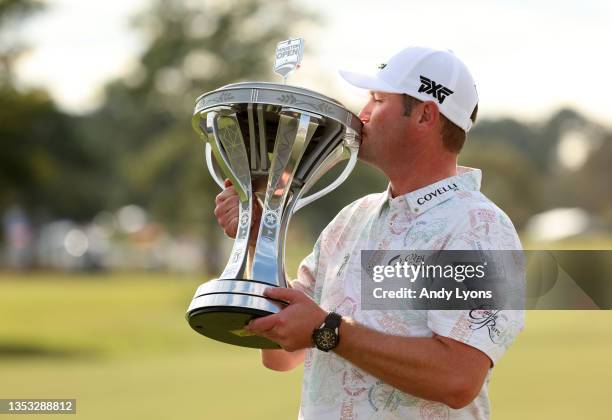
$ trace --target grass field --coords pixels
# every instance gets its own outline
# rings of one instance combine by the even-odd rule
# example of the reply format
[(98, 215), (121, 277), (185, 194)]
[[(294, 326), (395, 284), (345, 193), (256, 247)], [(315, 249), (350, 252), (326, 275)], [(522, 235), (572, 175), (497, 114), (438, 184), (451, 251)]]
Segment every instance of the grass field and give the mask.
[[(78, 419), (288, 419), (296, 417), (299, 401), (301, 371), (282, 373), (268, 371), (259, 365), (259, 351), (220, 344), (194, 334), (184, 319), (184, 312), (201, 278), (155, 274), (74, 275), (58, 274), (0, 274), (0, 398), (77, 398)], [(612, 419), (612, 311), (530, 311), (527, 318), (527, 328), (495, 368), (490, 389), (494, 419)], [(46, 417), (22, 415), (20, 419)]]

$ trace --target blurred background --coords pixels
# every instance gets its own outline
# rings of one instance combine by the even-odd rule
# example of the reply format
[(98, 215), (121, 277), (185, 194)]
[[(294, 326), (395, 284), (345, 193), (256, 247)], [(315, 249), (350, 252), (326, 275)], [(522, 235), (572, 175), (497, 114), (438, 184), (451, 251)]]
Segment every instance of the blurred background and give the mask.
[[(288, 81), (338, 99), (357, 114), (366, 96), (339, 80), (337, 68), (371, 71), (404, 45), (420, 44), (451, 49), (467, 63), (478, 83), (480, 116), (459, 159), (461, 164), (483, 169), (483, 192), (509, 214), (528, 249), (612, 249), (612, 85), (607, 82), (612, 66), (608, 45), (612, 7), (604, 1), (590, 0), (571, 5), (545, 0), (530, 3), (522, 1), (429, 2), (359, 1), (153, 0), (86, 2), (75, 0), (0, 0), (0, 325), (0, 398), (77, 398), (78, 416), (85, 419), (120, 418), (293, 418), (298, 410), (301, 371), (278, 375), (259, 366), (257, 351), (226, 346), (193, 334), (183, 317), (196, 286), (221, 272), (232, 244), (217, 227), (212, 212), (217, 188), (203, 165), (203, 145), (191, 128), (190, 118), (196, 96), (225, 84), (248, 80), (280, 81), (271, 71), (275, 44), (290, 37), (304, 37), (307, 47), (301, 68)], [(495, 370), (491, 387), (493, 418), (606, 418), (612, 391), (612, 366), (605, 356), (612, 352), (612, 318), (609, 311), (532, 311), (526, 329)], [(355, 198), (386, 188), (385, 177), (361, 163), (348, 181), (335, 192), (294, 216), (288, 236), (288, 266), (291, 274), (335, 213)]]

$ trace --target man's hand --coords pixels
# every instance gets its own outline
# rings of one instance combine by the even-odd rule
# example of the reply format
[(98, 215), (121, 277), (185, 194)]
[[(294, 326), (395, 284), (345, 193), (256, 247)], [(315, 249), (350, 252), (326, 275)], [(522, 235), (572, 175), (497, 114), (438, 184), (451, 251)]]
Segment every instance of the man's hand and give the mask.
[[(215, 197), (215, 202), (216, 206), (213, 213), (216, 217), (219, 225), (228, 237), (235, 238), (238, 226), (239, 204), (239, 197), (230, 180), (226, 178), (225, 183), (225, 189)], [(257, 200), (253, 199), (253, 209), (251, 225), (251, 231), (249, 239), (249, 244), (254, 244), (257, 238), (262, 211)]]
[(327, 312), (320, 307), (306, 294), (297, 290), (285, 288), (272, 287), (265, 290), (265, 295), (270, 298), (289, 302), (289, 305), (279, 312), (275, 314), (255, 319), (248, 324), (247, 330), (277, 343), (285, 350), (291, 352), (302, 349), (312, 347), (312, 332), (324, 322)]

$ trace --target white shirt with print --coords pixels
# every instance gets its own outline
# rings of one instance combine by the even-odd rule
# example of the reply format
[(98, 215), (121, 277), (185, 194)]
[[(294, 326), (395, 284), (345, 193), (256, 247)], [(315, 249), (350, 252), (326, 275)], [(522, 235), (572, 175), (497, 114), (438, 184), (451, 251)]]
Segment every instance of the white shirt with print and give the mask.
[[(497, 311), (481, 314), (492, 319), (484, 326), (471, 321), (468, 311), (432, 310), (362, 310), (360, 302), (361, 250), (521, 250), (521, 245), (516, 230), (507, 215), (480, 192), (481, 170), (458, 166), (458, 174), (407, 194), (393, 198), (388, 191), (366, 196), (345, 207), (322, 232), (311, 254), (302, 261), (292, 286), (309, 294), (323, 309), (353, 318), (358, 323), (389, 334), (414, 337), (431, 337), (434, 333), (457, 340), (480, 350), (496, 363), (524, 326), (524, 312), (517, 310)], [(299, 419), (312, 420), (418, 419), (429, 420), (462, 419), (487, 419), (491, 415), (487, 389), (490, 378), (491, 368), (477, 397), (466, 407), (456, 410), (438, 402), (429, 401), (404, 393), (369, 374), (332, 352), (327, 353), (309, 348), (306, 353)]]

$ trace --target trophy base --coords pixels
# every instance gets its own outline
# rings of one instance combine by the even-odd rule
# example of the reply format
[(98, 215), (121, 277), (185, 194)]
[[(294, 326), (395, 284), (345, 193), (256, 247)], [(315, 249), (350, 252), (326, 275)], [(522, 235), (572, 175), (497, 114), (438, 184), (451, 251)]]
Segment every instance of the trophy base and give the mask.
[(265, 349), (276, 349), (280, 348), (277, 344), (265, 338), (247, 332), (244, 328), (252, 319), (277, 313), (284, 307), (285, 303), (264, 297), (263, 291), (268, 287), (277, 287), (273, 285), (250, 280), (234, 279), (220, 279), (210, 281), (203, 284), (197, 289), (196, 294), (187, 312), (187, 319), (191, 327), (197, 332), (209, 338), (229, 344), (245, 347)]

